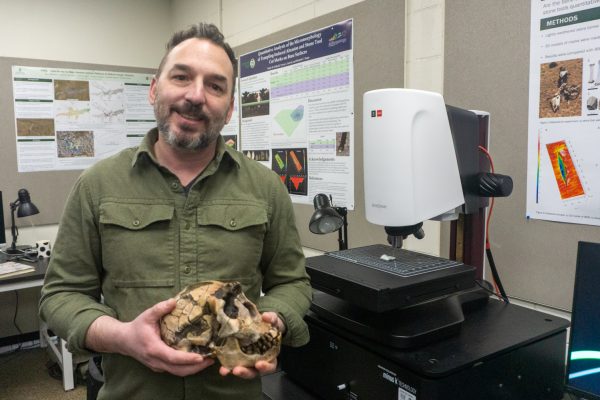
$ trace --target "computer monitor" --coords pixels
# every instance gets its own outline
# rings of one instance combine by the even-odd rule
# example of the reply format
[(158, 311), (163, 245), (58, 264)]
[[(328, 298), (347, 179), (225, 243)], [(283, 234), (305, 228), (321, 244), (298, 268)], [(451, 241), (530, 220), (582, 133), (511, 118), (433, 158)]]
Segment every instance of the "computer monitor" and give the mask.
[(0, 191), (0, 244), (2, 244), (6, 243), (5, 231), (4, 216), (3, 202), (2, 195), (2, 191)]
[(573, 301), (566, 380), (566, 391), (589, 400), (600, 400), (600, 265), (600, 243), (579, 242), (578, 247)]

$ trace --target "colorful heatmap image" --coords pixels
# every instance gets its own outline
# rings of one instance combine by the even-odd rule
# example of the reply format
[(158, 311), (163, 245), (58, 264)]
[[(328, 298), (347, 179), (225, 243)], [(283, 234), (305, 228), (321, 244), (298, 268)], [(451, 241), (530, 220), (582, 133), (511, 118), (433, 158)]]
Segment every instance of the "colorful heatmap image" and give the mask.
[(272, 159), (271, 168), (279, 175), (281, 180), (287, 186), (289, 194), (302, 195), (307, 195), (308, 191), (307, 184), (307, 166), (306, 162), (307, 154), (306, 148), (296, 148), (292, 149), (272, 149)]
[(559, 142), (551, 143), (546, 145), (555, 178), (559, 189), (560, 195), (563, 200), (572, 198), (586, 194), (574, 164), (566, 142), (564, 140)]

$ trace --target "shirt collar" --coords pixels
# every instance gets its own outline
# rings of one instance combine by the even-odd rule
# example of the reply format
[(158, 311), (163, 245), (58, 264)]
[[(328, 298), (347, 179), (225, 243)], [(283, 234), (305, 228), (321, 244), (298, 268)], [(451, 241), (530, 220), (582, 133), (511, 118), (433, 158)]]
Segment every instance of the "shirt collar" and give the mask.
[[(144, 154), (157, 165), (159, 164), (154, 153), (154, 145), (158, 139), (158, 129), (155, 127), (148, 132), (143, 139), (134, 155), (131, 166), (134, 167), (139, 161), (143, 154)], [(215, 160), (219, 166), (223, 159), (228, 159), (239, 168), (241, 164), (240, 161), (241, 153), (225, 145), (224, 138), (220, 134), (217, 140), (217, 144)]]

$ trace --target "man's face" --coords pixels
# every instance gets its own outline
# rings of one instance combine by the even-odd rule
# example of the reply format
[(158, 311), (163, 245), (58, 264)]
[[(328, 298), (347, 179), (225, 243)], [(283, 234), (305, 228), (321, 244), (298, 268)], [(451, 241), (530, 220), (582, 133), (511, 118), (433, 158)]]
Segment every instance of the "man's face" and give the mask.
[(168, 56), (160, 75), (154, 78), (151, 84), (149, 99), (153, 106), (160, 135), (170, 145), (178, 148), (195, 150), (205, 148), (217, 138), (224, 125), (229, 122), (233, 108), (232, 86), (233, 82), (233, 67), (225, 51), (207, 39), (187, 39), (172, 49)]

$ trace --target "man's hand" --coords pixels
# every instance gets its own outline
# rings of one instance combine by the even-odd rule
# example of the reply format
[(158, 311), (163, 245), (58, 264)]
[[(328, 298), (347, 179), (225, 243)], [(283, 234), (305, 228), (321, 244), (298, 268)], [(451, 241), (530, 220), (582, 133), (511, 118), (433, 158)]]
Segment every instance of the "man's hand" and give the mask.
[(171, 348), (163, 342), (160, 336), (159, 322), (161, 317), (175, 308), (175, 299), (170, 299), (159, 303), (141, 313), (137, 318), (130, 322), (123, 323), (109, 316), (102, 316), (95, 320), (91, 325), (86, 336), (86, 346), (95, 351), (117, 353), (132, 357), (156, 372), (166, 372), (179, 376), (186, 376), (195, 374), (213, 364), (214, 360), (210, 358), (205, 358), (198, 354), (185, 352)]
[[(239, 366), (234, 367), (233, 369), (229, 369), (222, 366), (220, 368), (219, 373), (223, 376), (230, 374), (246, 379), (252, 379), (259, 375), (264, 375), (270, 373), (275, 372), (277, 368), (277, 358), (270, 361), (257, 361), (254, 368), (250, 368)], [(267, 322), (278, 329), (282, 335), (285, 331), (285, 325), (275, 312), (264, 312), (262, 316), (263, 321)]]

